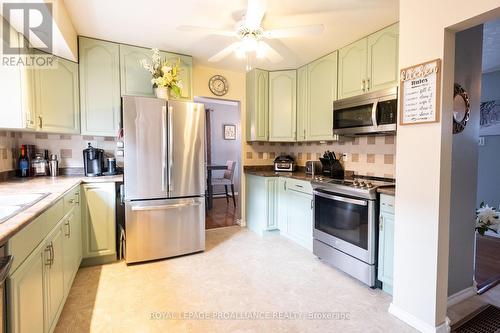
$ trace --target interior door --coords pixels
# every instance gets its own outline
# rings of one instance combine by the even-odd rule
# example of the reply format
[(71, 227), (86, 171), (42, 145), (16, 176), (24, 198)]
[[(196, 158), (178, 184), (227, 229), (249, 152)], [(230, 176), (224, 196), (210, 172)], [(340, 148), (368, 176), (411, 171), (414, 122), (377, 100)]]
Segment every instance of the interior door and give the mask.
[(173, 101), (169, 102), (168, 113), (168, 154), (167, 158), (168, 172), (168, 177), (167, 181), (170, 198), (174, 198), (204, 195), (205, 189), (205, 113), (203, 104), (178, 102)]
[[(124, 153), (124, 167), (126, 171), (124, 176), (125, 194), (125, 200), (131, 200), (162, 198), (167, 198), (166, 160), (167, 116), (166, 102), (161, 99), (142, 97), (123, 96)], [(183, 127), (176, 130), (180, 132), (185, 132)]]

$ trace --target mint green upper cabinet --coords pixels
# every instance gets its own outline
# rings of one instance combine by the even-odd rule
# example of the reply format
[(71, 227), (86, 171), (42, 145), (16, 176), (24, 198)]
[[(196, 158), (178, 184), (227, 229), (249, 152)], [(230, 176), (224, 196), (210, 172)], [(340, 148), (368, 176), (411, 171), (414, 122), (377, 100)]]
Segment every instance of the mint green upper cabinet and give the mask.
[(83, 258), (89, 258), (112, 255), (116, 254), (115, 233), (115, 183), (98, 183), (94, 184), (83, 184), (82, 209), (82, 226)]
[(346, 98), (362, 94), (368, 92), (393, 87), (398, 85), (399, 75), (398, 63), (399, 43), (399, 24), (394, 24), (371, 35), (347, 46), (339, 50), (339, 78), (338, 99)]
[(169, 62), (174, 63), (180, 60), (179, 67), (180, 71), (179, 75), (182, 83), (181, 95), (182, 96), (178, 97), (172, 92), (170, 98), (176, 100), (193, 101), (192, 78), (192, 67), (193, 65), (191, 56), (181, 55), (176, 54), (172, 53), (161, 52), (161, 56), (166, 58)]
[(80, 37), (79, 42), (80, 74), (80, 93), (81, 115), (81, 133), (87, 135), (112, 136), (116, 136), (120, 126), (120, 111), (121, 107), (120, 88), (120, 54), (119, 45), (114, 43), (98, 40)]
[(373, 34), (368, 37), (368, 61), (367, 65), (368, 73), (368, 83), (367, 87), (371, 91), (394, 87), (398, 85), (399, 77), (399, 65), (398, 61), (399, 47), (399, 24), (395, 24)]
[(49, 69), (39, 69), (35, 70), (35, 105), (37, 117), (37, 130), (45, 132), (79, 134), (80, 130), (79, 93), (78, 80), (78, 64), (58, 57), (57, 67)]
[(308, 81), (307, 66), (304, 66), (297, 69), (297, 141), (306, 141), (306, 124), (308, 109)]
[(7, 301), (9, 318), (8, 323), (8, 332), (17, 333), (44, 333), (44, 272), (46, 261), (50, 257), (44, 251), (44, 244), (41, 244), (16, 270), (8, 279)]
[(269, 73), (269, 141), (290, 142), (296, 141), (296, 88), (296, 70), (290, 70), (288, 71), (278, 71)]
[(263, 70), (255, 69), (246, 74), (246, 92), (247, 104), (246, 108), (247, 120), (247, 141), (267, 141), (269, 136), (269, 88), (269, 73)]
[(307, 65), (307, 79), (308, 85), (307, 98), (306, 137), (306, 141), (331, 140), (333, 135), (332, 131), (333, 123), (333, 103), (337, 96), (337, 51), (334, 52)]
[(150, 49), (126, 45), (119, 45), (120, 53), (120, 61), (121, 83), (121, 95), (149, 96), (150, 97), (154, 96), (153, 86), (151, 82), (152, 77), (150, 73), (144, 69), (140, 63), (141, 59), (147, 59), (150, 61), (152, 53)]
[(339, 99), (341, 99), (353, 96), (359, 95), (365, 92), (367, 87), (367, 39), (364, 38), (339, 50)]

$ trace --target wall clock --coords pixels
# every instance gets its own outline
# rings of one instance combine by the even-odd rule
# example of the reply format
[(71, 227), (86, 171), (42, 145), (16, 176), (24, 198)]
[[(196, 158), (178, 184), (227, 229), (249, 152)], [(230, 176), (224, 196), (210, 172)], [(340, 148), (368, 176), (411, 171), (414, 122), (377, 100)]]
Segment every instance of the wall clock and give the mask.
[(217, 96), (224, 96), (228, 91), (228, 83), (226, 79), (226, 78), (221, 75), (215, 75), (210, 78), (209, 83), (209, 88), (212, 93)]
[(465, 128), (469, 119), (470, 115), (470, 101), (467, 93), (461, 85), (455, 83), (454, 86), (453, 114), (453, 135), (462, 132)]

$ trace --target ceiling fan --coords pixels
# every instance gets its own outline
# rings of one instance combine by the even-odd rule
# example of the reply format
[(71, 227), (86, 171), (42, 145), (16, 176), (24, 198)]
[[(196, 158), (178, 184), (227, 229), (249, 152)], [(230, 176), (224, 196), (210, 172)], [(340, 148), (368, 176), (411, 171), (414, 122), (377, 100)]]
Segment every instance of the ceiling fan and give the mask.
[(241, 20), (236, 23), (235, 31), (224, 30), (204, 27), (184, 25), (178, 27), (178, 31), (202, 31), (206, 33), (238, 38), (237, 40), (208, 59), (209, 62), (218, 62), (225, 58), (234, 52), (238, 58), (246, 58), (248, 63), (249, 55), (255, 53), (257, 58), (265, 58), (276, 64), (284, 59), (282, 56), (263, 39), (277, 39), (294, 37), (308, 35), (316, 35), (321, 33), (325, 27), (321, 24), (292, 27), (270, 30), (266, 30), (261, 26), (267, 7), (267, 0), (248, 0), (248, 4), (246, 13)]

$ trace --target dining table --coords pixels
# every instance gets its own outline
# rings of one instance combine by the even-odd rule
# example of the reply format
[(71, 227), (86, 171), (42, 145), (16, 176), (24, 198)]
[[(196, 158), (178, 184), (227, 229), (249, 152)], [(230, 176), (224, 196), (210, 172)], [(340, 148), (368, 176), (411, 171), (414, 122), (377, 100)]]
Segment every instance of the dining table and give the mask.
[(207, 209), (212, 209), (213, 205), (213, 193), (212, 176), (212, 172), (215, 170), (227, 170), (227, 165), (208, 164), (207, 167)]

